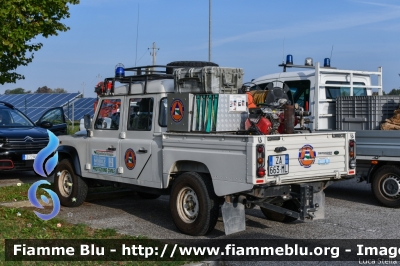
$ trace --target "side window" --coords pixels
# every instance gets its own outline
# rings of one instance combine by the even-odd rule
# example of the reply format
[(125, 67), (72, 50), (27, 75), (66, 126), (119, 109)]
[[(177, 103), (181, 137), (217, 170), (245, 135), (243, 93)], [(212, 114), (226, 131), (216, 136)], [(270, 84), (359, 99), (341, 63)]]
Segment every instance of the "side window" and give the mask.
[(162, 127), (167, 127), (167, 98), (164, 98), (160, 100), (160, 104), (159, 121), (159, 125)]
[(110, 130), (117, 130), (119, 129), (120, 117), (120, 110), (121, 100), (119, 99), (108, 99), (102, 101), (101, 105), (96, 121), (95, 125), (95, 129)]
[(250, 88), (249, 90), (251, 91), (256, 90), (265, 90), (267, 86), (269, 83), (261, 83), (263, 84), (258, 84), (251, 87)]
[[(344, 86), (336, 87), (332, 87), (326, 86), (326, 99), (335, 99), (340, 96), (350, 96), (350, 87)], [(367, 89), (364, 87), (353, 87), (353, 96), (367, 96)], [(327, 81), (326, 84), (345, 85), (349, 85), (350, 83), (349, 82), (331, 81)], [(354, 82), (353, 85), (365, 85), (364, 83), (360, 82)]]
[(62, 113), (60, 109), (53, 109), (44, 114), (44, 115), (40, 120), (39, 122), (46, 121), (46, 122), (50, 122), (54, 125), (57, 125), (65, 123), (63, 117), (62, 118)]
[(10, 112), (8, 111), (4, 111), (0, 112), (0, 125), (3, 126), (10, 126), (10, 125), (13, 121), (11, 119)]
[(301, 107), (302, 107), (306, 110), (308, 110), (309, 96), (310, 88), (310, 84), (311, 84), (309, 80), (300, 80), (296, 81), (287, 81), (285, 82), (289, 87), (293, 97), (294, 103), (296, 103)]
[(129, 106), (128, 125), (126, 129), (136, 131), (150, 131), (152, 128), (153, 105), (154, 100), (153, 98), (133, 98), (129, 100)]

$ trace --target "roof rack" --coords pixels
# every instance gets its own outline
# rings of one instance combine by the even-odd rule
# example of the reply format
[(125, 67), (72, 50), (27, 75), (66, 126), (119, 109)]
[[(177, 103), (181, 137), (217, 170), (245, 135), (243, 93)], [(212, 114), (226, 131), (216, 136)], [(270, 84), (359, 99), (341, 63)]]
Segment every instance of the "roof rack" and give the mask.
[(134, 72), (133, 75), (128, 75), (121, 77), (111, 77), (104, 80), (105, 87), (99, 95), (114, 95), (115, 82), (121, 82), (119, 83), (129, 84), (129, 88), (128, 93), (131, 94), (131, 86), (133, 82), (142, 81), (146, 82), (145, 83), (144, 89), (143, 93), (146, 94), (147, 88), (147, 82), (152, 80), (167, 79), (174, 79), (173, 73), (173, 69), (180, 68), (187, 68), (187, 66), (177, 66), (156, 65), (152, 65), (148, 66), (143, 66), (126, 68), (123, 70)]

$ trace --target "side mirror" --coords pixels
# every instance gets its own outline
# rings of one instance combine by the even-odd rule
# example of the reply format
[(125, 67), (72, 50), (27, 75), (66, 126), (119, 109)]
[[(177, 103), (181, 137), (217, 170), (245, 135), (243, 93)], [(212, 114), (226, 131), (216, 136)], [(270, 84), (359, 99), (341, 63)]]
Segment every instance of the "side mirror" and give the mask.
[(84, 118), (84, 126), (86, 130), (90, 129), (91, 123), (91, 119), (89, 114), (85, 114), (83, 118)]
[(39, 126), (43, 128), (48, 129), (53, 127), (53, 124), (51, 122), (45, 121), (43, 121), (39, 123)]

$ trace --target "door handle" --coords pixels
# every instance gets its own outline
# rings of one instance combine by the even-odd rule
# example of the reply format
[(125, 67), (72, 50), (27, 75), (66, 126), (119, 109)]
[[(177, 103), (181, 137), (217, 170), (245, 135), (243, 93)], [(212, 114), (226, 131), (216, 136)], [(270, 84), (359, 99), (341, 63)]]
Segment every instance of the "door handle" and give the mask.
[(144, 148), (140, 148), (138, 152), (141, 153), (147, 153), (147, 150)]
[(110, 147), (106, 150), (112, 151), (116, 151), (116, 148), (114, 147)]

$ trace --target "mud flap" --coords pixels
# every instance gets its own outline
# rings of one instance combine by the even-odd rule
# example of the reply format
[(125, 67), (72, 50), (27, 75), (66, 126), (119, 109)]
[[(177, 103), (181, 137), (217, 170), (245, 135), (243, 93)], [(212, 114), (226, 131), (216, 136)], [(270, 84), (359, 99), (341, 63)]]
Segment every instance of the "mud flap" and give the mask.
[(318, 206), (316, 212), (314, 213), (315, 217), (314, 216), (313, 220), (324, 219), (325, 219), (325, 194), (323, 190), (313, 194), (313, 201), (315, 206)]
[(224, 202), (224, 203), (221, 208), (223, 220), (224, 224), (225, 234), (228, 235), (242, 231), (246, 230), (245, 219), (245, 207), (243, 204), (239, 203), (234, 203)]

